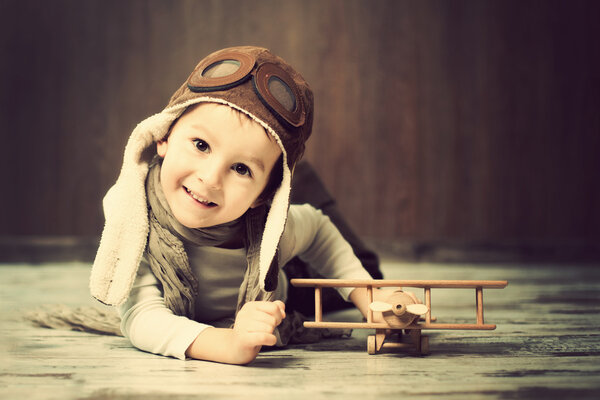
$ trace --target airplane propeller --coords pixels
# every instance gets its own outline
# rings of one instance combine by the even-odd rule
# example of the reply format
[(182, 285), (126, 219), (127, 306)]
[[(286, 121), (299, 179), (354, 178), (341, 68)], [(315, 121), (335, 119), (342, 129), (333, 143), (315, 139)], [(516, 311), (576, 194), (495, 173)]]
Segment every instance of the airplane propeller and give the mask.
[(406, 305), (400, 304), (391, 304), (386, 302), (380, 301), (374, 301), (368, 306), (372, 311), (379, 312), (387, 312), (391, 311), (397, 315), (401, 315), (407, 312), (414, 315), (425, 315), (428, 311), (428, 307), (423, 304), (410, 304)]

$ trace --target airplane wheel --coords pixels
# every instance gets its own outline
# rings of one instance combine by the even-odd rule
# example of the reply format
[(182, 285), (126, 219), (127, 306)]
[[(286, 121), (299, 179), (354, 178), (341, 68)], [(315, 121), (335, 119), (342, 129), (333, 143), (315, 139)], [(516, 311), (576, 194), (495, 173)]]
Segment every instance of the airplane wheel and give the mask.
[(369, 355), (375, 355), (376, 353), (376, 340), (375, 335), (369, 335), (367, 338), (367, 351)]
[(429, 340), (428, 336), (423, 335), (420, 339), (420, 351), (421, 355), (425, 355), (429, 354)]

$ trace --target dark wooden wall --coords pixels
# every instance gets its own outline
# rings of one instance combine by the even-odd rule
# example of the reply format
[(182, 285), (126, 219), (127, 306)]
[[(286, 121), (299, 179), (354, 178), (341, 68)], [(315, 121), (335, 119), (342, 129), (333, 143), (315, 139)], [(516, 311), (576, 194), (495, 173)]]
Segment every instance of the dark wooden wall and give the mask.
[(102, 227), (101, 198), (118, 175), (124, 145), (133, 126), (161, 109), (201, 57), (216, 49), (236, 44), (256, 44), (271, 48), (295, 66), (311, 84), (316, 96), (316, 119), (306, 156), (316, 167), (353, 227), (362, 235), (387, 240), (497, 242), (595, 243), (600, 237), (600, 157), (600, 7), (597, 1), (514, 1), (278, 0), (165, 1), (161, 0), (0, 0), (0, 126), (2, 130), (0, 235), (98, 235)]

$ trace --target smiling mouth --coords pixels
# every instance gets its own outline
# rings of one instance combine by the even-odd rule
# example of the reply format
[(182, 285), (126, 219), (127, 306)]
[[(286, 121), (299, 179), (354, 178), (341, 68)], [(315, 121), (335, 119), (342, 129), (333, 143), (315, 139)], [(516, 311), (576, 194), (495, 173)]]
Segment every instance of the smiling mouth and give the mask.
[(197, 202), (205, 206), (212, 207), (218, 206), (217, 205), (217, 204), (201, 197), (186, 187), (184, 187), (185, 190), (188, 194), (191, 197)]

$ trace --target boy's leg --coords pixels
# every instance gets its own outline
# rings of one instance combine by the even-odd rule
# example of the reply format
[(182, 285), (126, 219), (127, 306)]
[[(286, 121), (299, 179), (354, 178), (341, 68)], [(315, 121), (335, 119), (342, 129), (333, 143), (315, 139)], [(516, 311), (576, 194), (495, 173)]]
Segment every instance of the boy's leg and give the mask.
[[(342, 235), (350, 244), (366, 270), (375, 280), (383, 277), (379, 267), (379, 260), (376, 254), (365, 245), (349, 226), (338, 209), (334, 200), (325, 187), (322, 182), (308, 162), (304, 161), (298, 164), (294, 172), (291, 195), (291, 203), (296, 204), (308, 203), (320, 210), (331, 219)], [(306, 315), (314, 315), (314, 290), (310, 288), (296, 288), (290, 285), (287, 306)], [(323, 278), (315, 270), (297, 258), (295, 258), (283, 267), (289, 279), (296, 278)], [(351, 303), (346, 303), (333, 288), (326, 288), (323, 292), (323, 311), (332, 311), (350, 307)]]

